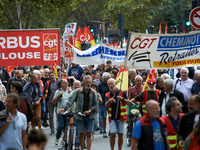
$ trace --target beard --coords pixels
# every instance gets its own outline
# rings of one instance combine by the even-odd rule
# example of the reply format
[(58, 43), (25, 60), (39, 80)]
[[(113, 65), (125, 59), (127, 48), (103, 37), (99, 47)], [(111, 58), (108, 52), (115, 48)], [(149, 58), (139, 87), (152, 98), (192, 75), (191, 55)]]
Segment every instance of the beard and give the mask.
[(85, 84), (84, 88), (87, 90), (91, 89), (91, 86), (86, 86)]
[(148, 90), (152, 92), (156, 90), (155, 86), (151, 88), (150, 86), (148, 89)]
[(111, 88), (109, 88), (110, 91), (114, 91), (115, 89), (115, 87)]

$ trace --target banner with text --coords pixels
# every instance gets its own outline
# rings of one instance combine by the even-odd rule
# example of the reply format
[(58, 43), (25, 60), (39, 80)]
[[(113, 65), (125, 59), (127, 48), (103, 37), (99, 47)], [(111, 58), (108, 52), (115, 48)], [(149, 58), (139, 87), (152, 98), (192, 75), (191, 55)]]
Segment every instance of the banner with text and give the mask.
[(184, 66), (191, 66), (200, 65), (200, 33), (198, 32), (191, 33), (185, 34), (168, 34), (170, 35), (162, 34), (145, 34), (135, 33), (131, 32), (130, 37), (128, 48), (127, 55), (125, 62), (125, 67), (132, 68), (140, 69), (157, 68), (180, 68)]
[[(81, 51), (78, 49), (72, 46), (72, 45), (68, 43), (66, 44), (65, 45), (65, 58), (66, 62), (70, 62), (72, 60), (73, 63), (75, 63), (83, 65), (91, 65), (106, 64), (104, 63), (108, 60), (111, 60), (113, 65), (120, 65), (124, 62), (125, 58), (125, 49), (121, 49), (110, 47), (106, 45), (101, 43), (94, 46), (85, 51)], [(73, 51), (73, 56), (72, 54)]]
[(58, 29), (50, 30), (46, 29), (48, 30), (1, 30), (0, 33), (0, 66), (18, 66), (37, 65), (53, 65), (53, 63), (60, 64), (60, 32)]

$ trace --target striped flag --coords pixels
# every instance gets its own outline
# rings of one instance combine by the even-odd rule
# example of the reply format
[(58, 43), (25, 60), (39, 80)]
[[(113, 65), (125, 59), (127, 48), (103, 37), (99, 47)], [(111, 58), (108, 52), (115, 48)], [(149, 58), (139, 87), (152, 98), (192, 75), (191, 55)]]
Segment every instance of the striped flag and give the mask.
[[(124, 64), (123, 62), (122, 66), (121, 66), (117, 76), (116, 77), (116, 82), (117, 84), (116, 86), (119, 90), (120, 88), (120, 84), (121, 86), (121, 90), (125, 91), (128, 90), (128, 69), (124, 69)], [(122, 74), (124, 70), (123, 78), (122, 79)]]

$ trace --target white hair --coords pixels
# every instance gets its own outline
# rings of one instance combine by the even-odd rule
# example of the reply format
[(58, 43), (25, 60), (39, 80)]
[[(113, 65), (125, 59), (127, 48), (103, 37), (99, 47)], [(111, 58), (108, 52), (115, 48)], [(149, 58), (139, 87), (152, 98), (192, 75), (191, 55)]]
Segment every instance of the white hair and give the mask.
[(129, 69), (129, 76), (132, 72), (136, 72), (136, 69)]
[(135, 80), (138, 78), (140, 78), (142, 81), (143, 79), (140, 75), (136, 75)]
[(35, 70), (34, 69), (33, 74), (41, 74), (39, 70)]
[(167, 79), (163, 81), (165, 82), (164, 83), (168, 84), (167, 85), (172, 87), (173, 89), (174, 81), (173, 79)]
[(198, 77), (200, 77), (200, 70), (196, 70), (195, 73), (197, 76)]
[(166, 73), (165, 73), (161, 75), (161, 78), (164, 80), (169, 79), (171, 77)]
[(47, 70), (49, 72), (50, 71), (49, 68), (45, 68), (44, 71)]
[(107, 83), (110, 81), (114, 81), (112, 82), (116, 83), (116, 80), (113, 78), (109, 78), (111, 79), (108, 79)]
[(104, 72), (102, 76), (103, 81), (105, 79), (111, 78), (109, 77), (111, 76), (110, 73), (106, 72)]
[(189, 73), (189, 72), (188, 68), (185, 68), (185, 67), (181, 69), (180, 72), (180, 74), (182, 70), (186, 70), (187, 73)]
[(89, 75), (85, 75), (83, 78), (83, 84), (88, 77), (92, 82), (92, 77)]

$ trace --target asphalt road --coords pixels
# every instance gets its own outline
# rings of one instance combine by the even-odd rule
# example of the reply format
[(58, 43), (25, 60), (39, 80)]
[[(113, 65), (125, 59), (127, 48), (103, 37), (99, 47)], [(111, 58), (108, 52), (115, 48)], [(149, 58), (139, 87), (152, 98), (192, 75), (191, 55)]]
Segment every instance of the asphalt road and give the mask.
[[(91, 150), (110, 150), (109, 136), (108, 138), (103, 138), (103, 134), (100, 134), (99, 131), (96, 131), (94, 135), (94, 140), (92, 141), (92, 145)], [(61, 148), (61, 139), (59, 140), (59, 144), (57, 145), (54, 144), (55, 138), (56, 138), (55, 135), (49, 135), (50, 133), (50, 129), (48, 126), (47, 128), (43, 128), (43, 130), (46, 134), (48, 137), (48, 142), (45, 148), (45, 150), (59, 150), (57, 149)], [(130, 150), (131, 148), (126, 145), (126, 138), (124, 133), (124, 140), (122, 150)], [(116, 139), (115, 148), (116, 150), (118, 149), (118, 145), (117, 142), (118, 138), (116, 135)], [(107, 129), (108, 131), (109, 127), (107, 124)], [(55, 118), (54, 121), (55, 123)], [(126, 129), (126, 124), (125, 127)]]

